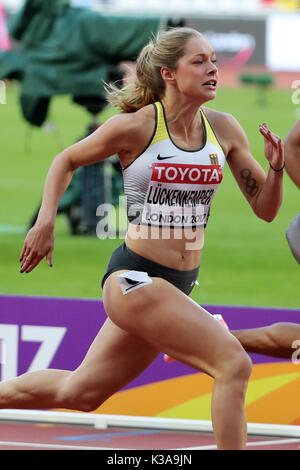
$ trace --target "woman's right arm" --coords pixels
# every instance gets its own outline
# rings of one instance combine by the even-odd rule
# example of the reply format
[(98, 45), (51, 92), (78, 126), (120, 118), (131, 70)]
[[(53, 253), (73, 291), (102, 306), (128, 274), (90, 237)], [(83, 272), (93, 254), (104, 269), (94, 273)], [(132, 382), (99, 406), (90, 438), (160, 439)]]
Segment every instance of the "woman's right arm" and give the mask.
[(100, 127), (92, 134), (86, 138), (68, 148), (56, 156), (50, 168), (46, 178), (41, 206), (36, 223), (32, 229), (27, 234), (20, 257), (21, 267), (21, 272), (30, 273), (45, 256), (49, 266), (52, 266), (52, 254), (54, 246), (54, 228), (57, 209), (61, 198), (71, 181), (74, 172), (78, 167), (92, 164), (105, 159), (112, 155), (128, 151), (128, 142), (135, 141), (129, 138), (134, 131), (131, 115), (122, 114), (113, 117)]

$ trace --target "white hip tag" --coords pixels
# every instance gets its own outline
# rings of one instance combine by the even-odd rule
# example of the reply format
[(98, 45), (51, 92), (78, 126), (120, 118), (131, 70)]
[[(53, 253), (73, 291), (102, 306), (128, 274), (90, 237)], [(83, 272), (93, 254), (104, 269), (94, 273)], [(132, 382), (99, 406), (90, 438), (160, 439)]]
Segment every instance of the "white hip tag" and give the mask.
[(139, 288), (152, 283), (152, 279), (149, 277), (147, 272), (135, 271), (128, 271), (117, 276), (123, 295), (124, 295)]

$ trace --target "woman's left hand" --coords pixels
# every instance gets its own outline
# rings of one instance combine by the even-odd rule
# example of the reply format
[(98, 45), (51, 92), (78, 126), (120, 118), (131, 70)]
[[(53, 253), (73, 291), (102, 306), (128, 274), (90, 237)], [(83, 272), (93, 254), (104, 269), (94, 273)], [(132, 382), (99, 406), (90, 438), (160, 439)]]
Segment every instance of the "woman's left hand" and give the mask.
[(265, 155), (271, 166), (276, 170), (280, 170), (284, 165), (284, 154), (283, 145), (282, 141), (279, 136), (271, 132), (266, 124), (260, 124), (259, 129), (264, 138)]

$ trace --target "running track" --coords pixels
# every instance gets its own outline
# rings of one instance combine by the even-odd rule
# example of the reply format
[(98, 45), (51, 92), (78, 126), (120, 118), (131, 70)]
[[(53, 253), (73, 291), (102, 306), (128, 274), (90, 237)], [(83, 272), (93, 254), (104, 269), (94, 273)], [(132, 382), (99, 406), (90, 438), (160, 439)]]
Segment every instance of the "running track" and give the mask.
[[(86, 425), (69, 425), (63, 424), (8, 421), (2, 420), (0, 424), (0, 450), (82, 450), (167, 450), (192, 450), (212, 450), (216, 449), (214, 437), (209, 433), (186, 431), (175, 431), (121, 427), (109, 427), (105, 429), (99, 429)], [(300, 438), (295, 438), (264, 436), (249, 436), (247, 446), (247, 450), (299, 450), (300, 444)]]

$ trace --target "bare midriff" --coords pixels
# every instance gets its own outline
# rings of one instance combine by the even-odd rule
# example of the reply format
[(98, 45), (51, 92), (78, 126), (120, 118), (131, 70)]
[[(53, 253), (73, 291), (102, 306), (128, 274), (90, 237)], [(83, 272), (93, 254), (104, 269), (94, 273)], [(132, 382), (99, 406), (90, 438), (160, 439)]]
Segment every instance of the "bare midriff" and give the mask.
[(139, 255), (152, 261), (173, 269), (188, 271), (198, 267), (200, 265), (201, 255), (204, 239), (204, 227), (195, 229), (189, 228), (185, 228), (151, 227), (129, 223), (125, 240), (127, 247)]

